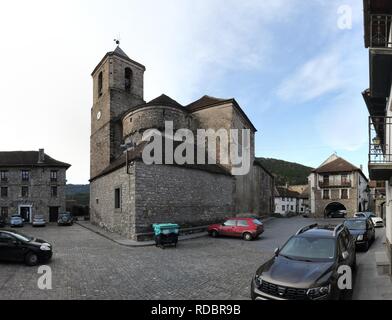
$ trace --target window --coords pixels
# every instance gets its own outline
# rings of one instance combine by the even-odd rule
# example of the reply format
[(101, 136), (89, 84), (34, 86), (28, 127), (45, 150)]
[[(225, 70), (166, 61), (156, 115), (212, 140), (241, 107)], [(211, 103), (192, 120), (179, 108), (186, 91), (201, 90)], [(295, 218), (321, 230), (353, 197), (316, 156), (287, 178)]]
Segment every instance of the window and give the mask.
[(22, 186), (21, 190), (21, 194), (23, 198), (25, 198), (29, 196), (29, 188), (26, 186)]
[(323, 190), (323, 200), (329, 200), (330, 198), (330, 190)]
[(26, 182), (30, 180), (30, 172), (26, 170), (22, 170), (21, 174), (22, 176), (22, 181), (25, 181)]
[(124, 80), (125, 92), (126, 90), (129, 94), (131, 92), (132, 82), (132, 70), (130, 68), (126, 68), (125, 71), (125, 75)]
[(291, 206), (291, 211), (294, 211), (294, 206)]
[(4, 218), (8, 218), (8, 207), (1, 207), (0, 216)]
[(98, 77), (98, 96), (102, 96), (103, 92), (103, 74), (101, 71)]
[(342, 185), (348, 184), (349, 183), (349, 179), (347, 174), (345, 174), (341, 176), (341, 179)]
[(50, 176), (51, 182), (57, 182), (58, 178), (58, 171), (53, 171), (55, 170), (51, 171)]
[(348, 189), (342, 189), (341, 192), (341, 199), (349, 199)]
[(241, 227), (249, 227), (249, 225), (248, 221), (244, 220), (240, 220), (239, 222), (238, 220), (238, 226)]
[(15, 240), (15, 238), (8, 234), (4, 233), (0, 233), (0, 243), (9, 243)]
[(237, 221), (233, 220), (228, 220), (230, 221), (226, 221), (224, 224), (224, 226), (231, 227), (237, 226)]
[(51, 196), (52, 198), (56, 198), (58, 195), (58, 187), (54, 186), (55, 187), (51, 187)]
[(284, 210), (285, 212), (286, 208), (283, 204), (282, 209), (283, 212)]
[(329, 184), (329, 177), (330, 179), (329, 175), (324, 175), (323, 178), (323, 184), (328, 186)]
[(121, 190), (122, 189), (118, 188), (116, 189), (115, 190), (115, 209), (120, 209), (121, 207)]
[(8, 187), (1, 187), (1, 197), (4, 198), (8, 197)]
[(8, 180), (8, 172), (6, 171), (0, 171), (0, 180), (3, 182), (7, 182)]

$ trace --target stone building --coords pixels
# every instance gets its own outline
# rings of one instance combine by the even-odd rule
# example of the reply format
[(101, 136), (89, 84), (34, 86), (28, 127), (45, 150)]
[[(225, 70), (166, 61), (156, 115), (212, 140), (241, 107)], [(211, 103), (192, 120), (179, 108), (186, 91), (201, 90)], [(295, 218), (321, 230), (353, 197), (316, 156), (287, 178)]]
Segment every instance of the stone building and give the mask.
[(385, 181), (375, 181), (373, 180), (369, 182), (370, 193), (369, 210), (373, 212), (379, 217), (385, 220), (386, 216), (385, 217), (386, 211), (386, 185)]
[(53, 222), (57, 222), (57, 217), (59, 212), (65, 211), (65, 196), (66, 172), (70, 165), (56, 160), (45, 154), (44, 149), (37, 151), (22, 152), (20, 151), (12, 152), (0, 152), (0, 212), (1, 216), (8, 218), (12, 215), (18, 214), (22, 216), (26, 222), (30, 223), (35, 215), (40, 215), (45, 217), (47, 221)]
[[(149, 102), (144, 102), (144, 77), (145, 67), (129, 58), (119, 46), (114, 51), (107, 53), (92, 73), (94, 85), (93, 104), (91, 112), (91, 174), (90, 199), (91, 221), (105, 229), (131, 239), (141, 239), (150, 231), (152, 223), (174, 222), (187, 227), (200, 226), (220, 221), (227, 217), (245, 213), (263, 215), (273, 213), (274, 177), (255, 160), (255, 150), (254, 146), (256, 129), (239, 105), (234, 99), (219, 99), (206, 96), (185, 106), (165, 95), (159, 97)], [(141, 138), (147, 130), (154, 129), (164, 134), (167, 121), (173, 121), (173, 130), (188, 129), (195, 133), (199, 129), (213, 130), (250, 129), (250, 173), (244, 176), (233, 176), (231, 170), (236, 166), (232, 163), (211, 165), (207, 164), (158, 164), (148, 165), (142, 161), (142, 154), (146, 144)], [(235, 143), (230, 139), (229, 149)], [(218, 159), (220, 153), (217, 149)]]
[(368, 180), (360, 168), (356, 167), (342, 158), (336, 155), (332, 155), (318, 168), (313, 171), (309, 178), (310, 202), (312, 215), (319, 218), (328, 216), (331, 212), (340, 211), (346, 211), (349, 216), (353, 216), (355, 213), (368, 210), (369, 204), (369, 191)]

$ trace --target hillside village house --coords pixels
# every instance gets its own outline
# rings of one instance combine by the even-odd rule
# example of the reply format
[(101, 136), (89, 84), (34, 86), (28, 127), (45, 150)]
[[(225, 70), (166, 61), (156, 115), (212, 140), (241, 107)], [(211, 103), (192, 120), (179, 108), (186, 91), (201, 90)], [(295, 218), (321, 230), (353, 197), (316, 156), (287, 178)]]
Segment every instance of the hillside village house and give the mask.
[[(94, 85), (93, 106), (91, 110), (91, 175), (90, 198), (91, 222), (111, 232), (117, 233), (129, 239), (142, 240), (152, 231), (151, 224), (156, 223), (177, 223), (182, 226), (197, 227), (221, 221), (230, 216), (247, 213), (262, 215), (273, 213), (274, 178), (255, 158), (255, 137), (256, 129), (235, 99), (221, 99), (205, 96), (187, 105), (182, 105), (168, 96), (163, 95), (147, 103), (144, 99), (144, 75), (146, 68), (141, 64), (129, 58), (122, 48), (118, 47), (112, 52), (108, 52), (96, 67), (92, 74)], [(197, 164), (171, 165), (146, 165), (141, 157), (145, 146), (142, 140), (143, 133), (147, 130), (154, 129), (163, 133), (166, 121), (174, 121), (174, 131), (181, 129), (188, 129), (195, 133), (197, 129), (214, 130), (227, 129), (251, 130), (250, 157), (250, 173), (244, 176), (234, 176), (230, 173), (234, 165), (201, 165)], [(230, 140), (229, 150), (235, 145)]]
[[(286, 186), (287, 187), (277, 187), (275, 193), (275, 213), (284, 216), (291, 214), (305, 214), (308, 210), (308, 196), (306, 193), (305, 188), (302, 192), (294, 191), (290, 187)], [(301, 190), (300, 188), (296, 190)]]
[[(391, 79), (392, 68), (392, 2), (383, 0), (364, 0), (365, 47), (369, 49), (370, 67), (369, 65), (370, 84), (369, 88), (362, 93), (370, 115), (369, 120), (369, 171), (370, 179), (383, 182), (385, 183), (385, 193), (386, 199), (385, 208), (386, 230), (386, 253), (388, 264), (386, 267), (392, 274), (391, 260), (392, 256), (392, 101), (391, 97), (392, 87), (392, 77)], [(380, 258), (379, 264), (383, 263)]]
[(349, 216), (353, 216), (355, 213), (368, 210), (369, 204), (369, 191), (368, 180), (360, 168), (356, 167), (347, 161), (341, 158), (336, 155), (332, 155), (318, 168), (313, 171), (309, 178), (310, 203), (312, 216), (320, 218), (327, 217), (331, 212), (340, 211), (346, 211)]
[(10, 152), (0, 152), (0, 212), (1, 216), (8, 218), (15, 214), (21, 215), (25, 222), (30, 223), (35, 215), (42, 215), (47, 221), (56, 222), (59, 212), (65, 211), (65, 198), (66, 172), (70, 165), (66, 163), (58, 161), (45, 154), (44, 149), (38, 151), (32, 151), (24, 152), (20, 151)]

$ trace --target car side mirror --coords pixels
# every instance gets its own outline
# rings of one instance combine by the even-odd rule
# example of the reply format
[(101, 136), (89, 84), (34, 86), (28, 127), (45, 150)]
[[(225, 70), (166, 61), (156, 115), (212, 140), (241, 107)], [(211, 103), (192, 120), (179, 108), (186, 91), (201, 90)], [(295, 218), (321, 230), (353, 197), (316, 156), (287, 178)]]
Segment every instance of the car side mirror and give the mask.
[(280, 252), (280, 248), (276, 248), (274, 252), (274, 253), (276, 257), (278, 256)]

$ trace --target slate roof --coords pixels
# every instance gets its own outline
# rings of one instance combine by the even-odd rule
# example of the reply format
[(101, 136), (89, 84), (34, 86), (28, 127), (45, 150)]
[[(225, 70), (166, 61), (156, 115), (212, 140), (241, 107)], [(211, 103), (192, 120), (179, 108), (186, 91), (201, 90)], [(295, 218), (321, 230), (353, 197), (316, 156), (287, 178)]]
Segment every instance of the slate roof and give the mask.
[(145, 104), (145, 106), (154, 105), (163, 106), (174, 107), (183, 109), (183, 106), (179, 103), (170, 97), (164, 94), (162, 94), (162, 95), (156, 98)]
[(49, 156), (45, 154), (44, 162), (40, 163), (38, 162), (39, 156), (39, 151), (12, 151), (10, 152), (0, 152), (0, 167), (63, 167), (67, 168), (71, 167), (71, 165), (54, 159)]

